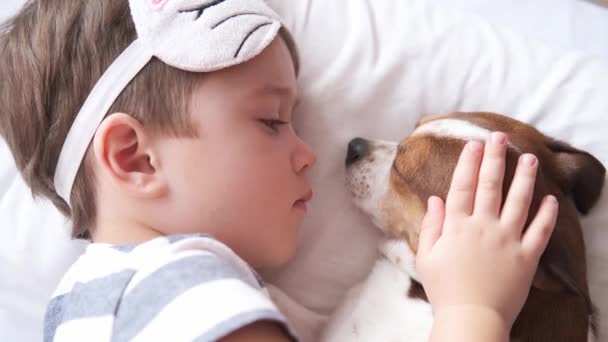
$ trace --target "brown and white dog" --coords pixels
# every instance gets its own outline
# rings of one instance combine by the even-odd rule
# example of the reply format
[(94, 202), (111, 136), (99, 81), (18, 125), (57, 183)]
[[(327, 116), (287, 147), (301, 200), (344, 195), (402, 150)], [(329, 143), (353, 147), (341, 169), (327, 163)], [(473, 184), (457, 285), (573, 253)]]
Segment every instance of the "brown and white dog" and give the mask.
[(540, 160), (530, 216), (535, 214), (542, 198), (548, 194), (554, 194), (561, 203), (555, 231), (542, 258), (528, 299), (512, 330), (512, 340), (526, 342), (583, 342), (594, 339), (594, 306), (589, 294), (584, 242), (578, 212), (585, 214), (593, 207), (599, 197), (605, 177), (605, 168), (599, 161), (589, 154), (546, 136), (530, 126), (500, 115), (488, 113), (457, 113), (447, 115), (428, 117), (420, 121), (413, 133), (398, 144), (360, 139), (351, 140), (346, 161), (347, 185), (353, 194), (355, 203), (386, 236), (380, 246), (380, 256), (366, 281), (351, 290), (343, 304), (332, 317), (322, 337), (323, 341), (427, 341), (432, 324), (432, 312), (416, 275), (414, 258), (417, 249), (419, 232), (427, 198), (434, 194), (445, 199), (457, 160), (465, 143), (472, 139), (485, 141), (492, 131), (503, 131), (509, 139), (504, 187), (504, 195), (510, 185), (519, 155), (532, 152)]

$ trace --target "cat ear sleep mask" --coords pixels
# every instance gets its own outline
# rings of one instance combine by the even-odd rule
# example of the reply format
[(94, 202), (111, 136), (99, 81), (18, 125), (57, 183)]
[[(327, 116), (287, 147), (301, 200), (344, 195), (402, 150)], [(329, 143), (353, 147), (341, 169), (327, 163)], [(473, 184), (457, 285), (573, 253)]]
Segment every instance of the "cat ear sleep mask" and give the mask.
[(137, 38), (109, 67), (97, 82), (74, 120), (60, 153), (54, 177), (54, 184), (57, 193), (69, 204), (74, 181), (87, 149), (97, 129), (113, 103), (133, 78), (155, 57), (171, 67), (192, 72), (208, 72), (218, 70), (246, 62), (259, 54), (275, 39), (282, 25), (279, 16), (261, 0), (129, 0), (131, 15), (137, 31)]

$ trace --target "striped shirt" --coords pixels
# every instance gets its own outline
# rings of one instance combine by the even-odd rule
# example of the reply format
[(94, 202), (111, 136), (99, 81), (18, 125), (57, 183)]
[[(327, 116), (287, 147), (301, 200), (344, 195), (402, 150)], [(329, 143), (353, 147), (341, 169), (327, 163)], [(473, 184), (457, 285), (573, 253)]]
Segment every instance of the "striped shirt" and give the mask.
[(215, 341), (251, 323), (262, 320), (274, 321), (281, 325), (289, 336), (293, 337), (285, 319), (270, 300), (257, 273), (225, 245), (209, 237), (197, 235), (184, 235), (158, 238), (141, 244), (120, 246), (94, 243), (88, 246), (86, 251), (70, 268), (60, 283), (48, 305), (45, 320), (44, 341)]

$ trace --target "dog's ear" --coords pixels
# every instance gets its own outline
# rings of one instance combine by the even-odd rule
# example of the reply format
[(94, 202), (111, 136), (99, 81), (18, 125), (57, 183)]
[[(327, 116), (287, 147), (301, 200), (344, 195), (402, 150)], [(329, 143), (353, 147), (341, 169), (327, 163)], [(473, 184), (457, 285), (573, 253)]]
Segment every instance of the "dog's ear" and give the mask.
[(573, 199), (577, 209), (584, 214), (588, 213), (597, 201), (602, 190), (606, 172), (605, 168), (600, 161), (590, 154), (584, 151), (579, 150), (563, 142), (545, 136), (546, 145), (554, 155), (560, 184), (565, 194)]
[(565, 290), (571, 293), (584, 296), (586, 291), (582, 288), (582, 285), (578, 283), (574, 275), (576, 271), (575, 257), (570, 253), (562, 240), (558, 236), (554, 236), (544, 253), (539, 263), (539, 266), (533, 282), (534, 286), (541, 289), (558, 292)]
[[(552, 154), (553, 163), (544, 165), (544, 177), (548, 176), (564, 195), (572, 199), (573, 206), (566, 205), (564, 196), (560, 200), (560, 210), (553, 235), (540, 261), (538, 269), (534, 279), (534, 287), (548, 291), (567, 292), (582, 297), (586, 301), (589, 312), (593, 311), (587, 288), (581, 268), (584, 268), (584, 249), (582, 245), (580, 227), (576, 210), (584, 214), (588, 212), (596, 203), (601, 193), (605, 177), (606, 169), (595, 157), (588, 153), (577, 149), (567, 144), (549, 137), (545, 137), (545, 144)], [(547, 194), (552, 193), (549, 189), (542, 189), (541, 194)], [(545, 183), (544, 179), (536, 182)]]
[(533, 281), (533, 287), (551, 292), (566, 292), (584, 299), (589, 314), (593, 313), (593, 305), (586, 286), (581, 280), (576, 278), (577, 267), (583, 266), (575, 262), (577, 260), (559, 238), (552, 238), (552, 239), (541, 259)]

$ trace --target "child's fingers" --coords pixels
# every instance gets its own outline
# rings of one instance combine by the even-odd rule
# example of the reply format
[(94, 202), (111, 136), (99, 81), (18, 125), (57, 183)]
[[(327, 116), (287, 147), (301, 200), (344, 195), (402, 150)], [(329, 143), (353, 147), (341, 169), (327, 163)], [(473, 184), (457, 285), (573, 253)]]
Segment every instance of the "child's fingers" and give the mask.
[(544, 251), (546, 247), (554, 229), (558, 212), (558, 203), (554, 196), (546, 196), (543, 200), (537, 214), (526, 231), (522, 239), (522, 247), (525, 254), (538, 260)]
[(500, 220), (503, 225), (512, 228), (519, 236), (527, 219), (529, 209), (532, 198), (536, 179), (537, 161), (536, 157), (530, 154), (525, 154), (520, 157), (502, 212)]
[(474, 208), (474, 212), (497, 217), (499, 213), (502, 200), (502, 189), (505, 166), (506, 143), (507, 139), (506, 134), (499, 132), (494, 132), (491, 136), (488, 142), (486, 143), (478, 180)]
[(446, 201), (446, 212), (454, 214), (465, 214), (470, 215), (472, 212), (477, 181), (478, 174), (481, 161), (483, 146), (479, 141), (470, 141), (465, 146), (461, 154), (457, 165), (455, 169)]
[(431, 195), (428, 200), (427, 211), (422, 222), (418, 246), (418, 255), (423, 255), (431, 250), (435, 243), (441, 235), (445, 216), (445, 213), (443, 201), (439, 198)]

